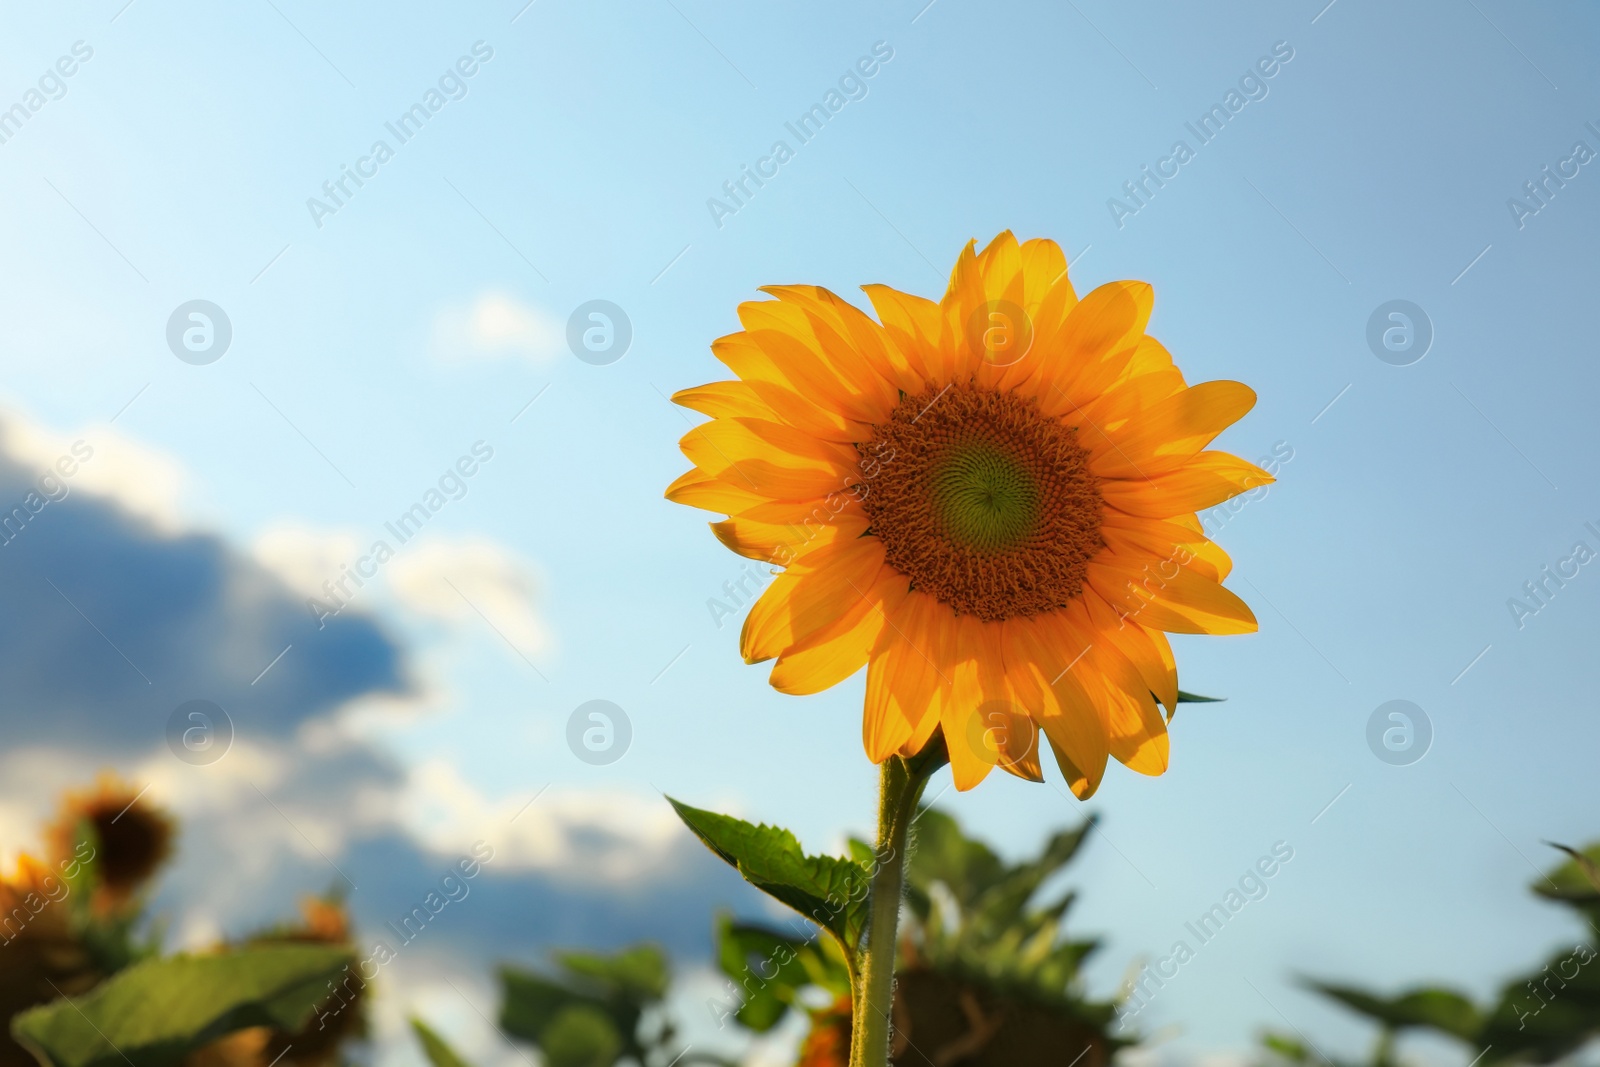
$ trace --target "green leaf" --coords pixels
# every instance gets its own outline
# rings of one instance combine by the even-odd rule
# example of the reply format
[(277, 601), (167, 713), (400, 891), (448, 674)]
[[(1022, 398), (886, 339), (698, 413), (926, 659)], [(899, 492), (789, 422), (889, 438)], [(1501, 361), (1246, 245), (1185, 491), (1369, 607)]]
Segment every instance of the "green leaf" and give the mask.
[(1199, 695), (1179, 690), (1177, 697), (1177, 703), (1200, 703), (1223, 702), (1228, 698), (1218, 698)]
[(791, 832), (692, 807), (668, 797), (680, 818), (714, 853), (736, 868), (747, 881), (829, 931), (851, 953), (859, 943), (867, 915), (866, 901), (871, 880), (866, 870), (850, 860), (828, 856), (807, 856)]
[(1308, 1063), (1311, 1059), (1310, 1053), (1304, 1044), (1296, 1038), (1277, 1032), (1269, 1032), (1263, 1034), (1261, 1039), (1263, 1046), (1290, 1062), (1300, 1064)]
[(575, 1004), (561, 1010), (546, 1029), (539, 1046), (547, 1067), (612, 1067), (621, 1056), (625, 1043), (610, 1017), (601, 1010), (587, 1005)]
[[(943, 883), (961, 910), (960, 938), (967, 943), (993, 939), (1009, 929), (1020, 929), (1019, 921), (1039, 887), (1074, 858), (1096, 821), (1091, 818), (1075, 829), (1054, 834), (1038, 858), (1016, 865), (1007, 865), (983, 843), (964, 835), (953, 818), (937, 810), (925, 809), (918, 815), (916, 845), (912, 856), (908, 878), (912, 908), (923, 921), (930, 919), (932, 886)], [(1070, 895), (1031, 915), (1042, 921), (1058, 920), (1072, 901)]]
[(555, 958), (566, 971), (584, 978), (621, 998), (643, 1002), (660, 1000), (665, 996), (670, 980), (668, 962), (659, 947), (641, 943), (610, 956), (591, 953), (571, 952), (557, 953)]
[[(1096, 822), (1092, 815), (1079, 827), (1053, 835), (1038, 859), (1006, 869), (1004, 875), (971, 902), (972, 910), (985, 921), (1000, 924), (1005, 923), (1008, 916), (1022, 912), (1044, 881), (1061, 869), (1073, 859)], [(1072, 900), (1069, 896), (1056, 905), (1063, 913)]]
[(411, 1017), (410, 1023), (422, 1046), (425, 1054), (432, 1067), (471, 1067), (468, 1063), (460, 1056), (433, 1030), (419, 1018)]
[(288, 1033), (301, 1029), (332, 997), (327, 987), (353, 959), (348, 949), (305, 944), (261, 946), (205, 956), (183, 955), (135, 964), (75, 1000), (58, 1000), (23, 1013), (11, 1022), (15, 1038), (55, 1067), (164, 1067), (178, 1063), (190, 1052), (229, 1033), (249, 1027), (266, 1025)]
[(664, 998), (670, 979), (668, 961), (659, 947), (640, 943), (611, 954), (580, 952), (557, 953), (555, 958), (565, 972), (557, 978), (506, 966), (500, 970), (503, 988), (501, 1027), (510, 1035), (531, 1042), (548, 1054), (553, 1041), (585, 1063), (584, 1056), (611, 1048), (611, 1039), (600, 1040), (598, 1030), (585, 1020), (597, 1015), (604, 1018), (617, 1044), (616, 1055), (642, 1056), (644, 1051), (639, 1042), (639, 1025), (645, 1011)]
[(1483, 1019), (1479, 1009), (1467, 998), (1451, 990), (1438, 988), (1423, 988), (1410, 991), (1392, 998), (1387, 998), (1352, 987), (1310, 981), (1310, 987), (1383, 1024), (1391, 1029), (1428, 1028), (1471, 1041), (1482, 1027)]
[(811, 983), (804, 955), (816, 951), (812, 942), (789, 936), (759, 925), (734, 922), (728, 913), (718, 915), (716, 930), (716, 955), (719, 966), (741, 992), (745, 1002), (733, 1016), (741, 1025), (758, 1033), (768, 1032), (777, 1025), (795, 1002), (800, 991)]
[(928, 808), (917, 815), (915, 848), (910, 861), (908, 898), (919, 926), (916, 932), (921, 957), (935, 970), (980, 985), (992, 993), (1045, 1005), (1083, 1021), (1110, 1017), (1113, 1005), (1092, 1003), (1083, 997), (1080, 973), (1083, 960), (1099, 946), (1092, 940), (1065, 939), (1063, 920), (1075, 897), (1068, 891), (1042, 903), (1034, 903), (1044, 885), (1076, 857), (1095, 823), (1093, 819), (1052, 836), (1036, 859), (1008, 865), (986, 844), (964, 834), (953, 818)]
[(936, 809), (923, 808), (913, 824), (914, 845), (906, 879), (913, 888), (926, 894), (936, 882), (947, 886), (957, 902), (964, 906), (1004, 878), (1008, 869), (999, 856), (984, 844), (963, 834), (954, 818)]
[(1552, 842), (1545, 842), (1571, 858), (1532, 884), (1533, 891), (1548, 898), (1570, 902), (1589, 903), (1600, 901), (1600, 843), (1592, 844), (1582, 851)]
[(604, 1012), (612, 1008), (604, 998), (569, 986), (544, 976), (510, 967), (500, 969), (503, 991), (500, 1025), (509, 1035), (537, 1044), (541, 1043), (544, 1033), (562, 1012), (573, 1006), (588, 1006)]
[(1526, 973), (1506, 983), (1498, 1001), (1477, 1039), (1482, 1046), (1492, 1046), (1491, 1061), (1519, 1060), (1550, 1064), (1565, 1058), (1600, 1035), (1600, 963), (1596, 963), (1597, 947), (1589, 942), (1556, 952), (1539, 970)]

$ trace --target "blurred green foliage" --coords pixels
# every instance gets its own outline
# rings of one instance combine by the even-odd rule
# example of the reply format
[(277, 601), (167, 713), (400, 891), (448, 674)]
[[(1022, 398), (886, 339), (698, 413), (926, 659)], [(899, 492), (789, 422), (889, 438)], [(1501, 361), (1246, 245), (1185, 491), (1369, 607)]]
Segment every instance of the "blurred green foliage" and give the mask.
[[(338, 898), (307, 901), (305, 918), (204, 953), (161, 956), (162, 929), (145, 912), (146, 887), (170, 851), (171, 821), (112, 781), (92, 795), (70, 797), (45, 854), (0, 882), (0, 933), (6, 953), (0, 972), (0, 1012), (11, 1021), (0, 1067), (332, 1067), (348, 1061), (348, 1043), (363, 1034), (364, 982), (353, 976), (348, 919)], [(1104, 1067), (1118, 1050), (1136, 1041), (1111, 1034), (1119, 1003), (1089, 994), (1081, 970), (1099, 944), (1066, 929), (1076, 894), (1060, 880), (1094, 830), (1094, 820), (1052, 836), (1037, 855), (1011, 864), (941, 811), (922, 809), (916, 818), (897, 968), (894, 1062), (949, 1067)], [(852, 1020), (850, 950), (861, 934), (861, 901), (876, 859), (868, 844), (851, 840), (847, 857), (807, 856), (786, 832), (679, 805), (679, 814), (710, 847), (775, 896), (814, 919), (780, 925), (714, 917), (714, 960), (727, 985), (708, 1007), (737, 1047), (786, 1025), (803, 1031), (799, 1067), (846, 1067)], [(1558, 845), (1564, 859), (1530, 886), (1536, 896), (1571, 912), (1583, 924), (1580, 939), (1520, 970), (1484, 1003), (1441, 984), (1384, 994), (1353, 983), (1305, 979), (1307, 987), (1374, 1023), (1378, 1039), (1362, 1064), (1330, 1060), (1303, 1035), (1266, 1034), (1263, 1060), (1280, 1067), (1402, 1067), (1396, 1044), (1406, 1034), (1432, 1033), (1460, 1042), (1477, 1067), (1529, 1067), (1568, 1060), (1600, 1035), (1600, 842), (1580, 851)], [(549, 1067), (732, 1067), (733, 1060), (686, 1044), (669, 1008), (673, 971), (662, 949), (646, 942), (611, 952), (570, 951), (554, 954), (548, 968), (502, 967), (499, 1028), (536, 1051)], [(432, 1067), (470, 1066), (420, 1019), (413, 1030)]]
[(12, 1021), (12, 1034), (44, 1061), (60, 1067), (113, 1067), (180, 1062), (185, 1056), (226, 1035), (249, 1027), (266, 1027), (292, 1033), (308, 1025), (327, 989), (353, 959), (349, 951), (331, 946), (277, 944), (256, 946), (212, 955), (149, 959), (119, 972), (76, 1000), (59, 999), (21, 1014)]
[[(1307, 979), (1305, 985), (1372, 1021), (1379, 1033), (1367, 1063), (1372, 1067), (1397, 1067), (1395, 1040), (1406, 1032), (1432, 1032), (1467, 1044), (1478, 1067), (1506, 1064), (1552, 1064), (1567, 1058), (1600, 1036), (1600, 966), (1593, 963), (1600, 954), (1600, 841), (1581, 851), (1555, 844), (1568, 858), (1529, 885), (1534, 894), (1573, 910), (1585, 927), (1583, 939), (1552, 953), (1538, 969), (1523, 972), (1504, 984), (1494, 1001), (1480, 1005), (1461, 992), (1442, 986), (1423, 986), (1388, 997), (1350, 985)], [(1306, 1065), (1333, 1061), (1301, 1040), (1270, 1032), (1263, 1040), (1270, 1060)]]

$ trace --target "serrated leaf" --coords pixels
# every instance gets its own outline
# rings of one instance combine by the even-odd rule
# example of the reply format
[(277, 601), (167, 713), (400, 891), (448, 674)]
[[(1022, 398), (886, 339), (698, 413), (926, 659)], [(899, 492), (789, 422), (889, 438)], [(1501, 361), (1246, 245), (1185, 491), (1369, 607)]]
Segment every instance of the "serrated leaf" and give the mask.
[(470, 1065), (449, 1046), (447, 1042), (418, 1017), (411, 1017), (410, 1023), (423, 1048), (424, 1053), (432, 1067), (470, 1067)]
[(747, 881), (827, 930), (851, 953), (859, 943), (867, 914), (866, 902), (870, 881), (867, 871), (852, 861), (836, 857), (806, 855), (790, 831), (696, 808), (668, 797), (680, 818), (714, 853), (736, 868)]
[(23, 1013), (12, 1020), (12, 1036), (56, 1067), (169, 1067), (196, 1049), (234, 1031), (259, 1025), (290, 1032), (300, 1030), (331, 996), (327, 987), (353, 959), (348, 950), (327, 945), (262, 945), (203, 957), (183, 955), (135, 964), (75, 1000), (61, 999)]

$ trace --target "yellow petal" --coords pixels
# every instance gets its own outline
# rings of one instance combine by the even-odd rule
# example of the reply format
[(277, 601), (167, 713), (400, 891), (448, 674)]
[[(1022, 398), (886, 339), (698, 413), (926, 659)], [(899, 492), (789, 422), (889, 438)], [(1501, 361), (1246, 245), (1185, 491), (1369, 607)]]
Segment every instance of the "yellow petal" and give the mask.
[(992, 300), (1011, 299), (1021, 307), (1026, 300), (1021, 249), (1013, 233), (1008, 230), (1000, 233), (977, 255), (976, 259), (985, 299)]
[[(1035, 238), (1023, 243), (1020, 250), (1025, 286), (1024, 308), (1033, 314), (1042, 306), (1047, 295), (1062, 282), (1066, 281), (1068, 266), (1066, 258), (1058, 244), (1052, 240)], [(1071, 284), (1067, 281), (1066, 291), (1071, 294)], [(1074, 294), (1070, 303), (1077, 302)]]
[[(1007, 694), (1003, 691), (985, 690), (984, 682), (1003, 677), (1003, 665), (1000, 661), (1000, 627), (985, 624), (972, 615), (945, 620), (959, 655), (951, 671), (950, 696), (941, 709), (941, 720), (955, 786), (960, 791), (966, 791), (979, 784), (999, 760), (998, 752), (990, 748), (992, 735), (984, 714), (993, 703), (1002, 711), (1008, 710)], [(993, 665), (985, 668), (991, 657)]]
[(1096, 792), (1103, 776), (1104, 763), (1101, 764), (1100, 771), (1092, 780), (1087, 773), (1080, 770), (1068, 753), (1045, 731), (1058, 766), (1074, 795), (1081, 801), (1090, 799)]
[[(1143, 686), (1168, 708), (1169, 713), (1175, 710), (1178, 688), (1175, 664), (1172, 660), (1169, 646), (1165, 658), (1152, 639), (1152, 633), (1135, 622), (1120, 618), (1116, 611), (1101, 597), (1091, 589), (1085, 591), (1083, 598), (1090, 620), (1102, 639), (1129, 661), (1137, 671)], [(1156, 631), (1155, 635), (1166, 645), (1165, 636)]]
[(820, 692), (848, 678), (868, 663), (870, 653), (885, 625), (887, 613), (897, 608), (909, 589), (906, 578), (885, 565), (867, 588), (866, 594), (837, 619), (798, 641), (780, 656), (770, 675), (770, 684), (778, 691), (794, 695), (804, 695)]
[[(1159, 630), (1142, 627), (1140, 629), (1150, 641), (1162, 663), (1164, 672), (1173, 681), (1172, 702), (1167, 704), (1169, 722), (1175, 714), (1177, 674), (1176, 661), (1169, 641), (1165, 633)], [(1158, 697), (1165, 701), (1161, 690), (1157, 690)]]
[(1170, 573), (1175, 566), (1188, 568), (1216, 582), (1224, 579), (1231, 568), (1231, 561), (1223, 550), (1186, 524), (1187, 516), (1170, 520), (1143, 519), (1130, 516), (1108, 508), (1102, 516), (1101, 534), (1107, 545), (1123, 562), (1138, 566), (1150, 566), (1160, 575)]
[(715, 339), (710, 346), (714, 356), (732, 371), (740, 380), (772, 382), (798, 393), (795, 383), (771, 354), (762, 348), (748, 332), (742, 331)]
[(871, 428), (866, 424), (854, 421), (803, 398), (789, 388), (772, 381), (753, 380), (747, 383), (751, 393), (769, 408), (776, 420), (784, 422), (821, 440), (847, 444), (868, 439), (871, 435)]
[(1168, 752), (1166, 729), (1147, 684), (1135, 667), (1109, 639), (1108, 633), (1099, 632), (1086, 657), (1068, 674), (1077, 679), (1095, 704), (1105, 726), (1109, 753), (1131, 769), (1146, 775), (1159, 775), (1166, 769)]
[(1198, 511), (1215, 505), (1251, 489), (1270, 484), (1276, 480), (1257, 466), (1225, 452), (1205, 451), (1188, 460), (1174, 470), (1144, 478), (1129, 479), (1107, 478), (1100, 483), (1101, 494), (1106, 503), (1130, 515), (1151, 518), (1168, 518)]
[(827, 521), (814, 524), (768, 524), (745, 518), (734, 518), (710, 524), (712, 531), (723, 544), (738, 555), (778, 566), (788, 566), (810, 548), (841, 539), (860, 537), (867, 529), (868, 519), (862, 510), (852, 509), (829, 517)]
[[(841, 373), (849, 372), (860, 392), (880, 391), (884, 382), (898, 391), (915, 392), (921, 389), (921, 378), (890, 338), (884, 328), (853, 305), (824, 288), (813, 286), (763, 286), (761, 290), (802, 308), (811, 321), (814, 334), (826, 345), (853, 352), (861, 361), (859, 365), (838, 364)], [(890, 395), (885, 398), (892, 404), (895, 397)]]
[[(941, 300), (943, 375), (944, 380), (962, 380), (978, 372), (983, 362), (982, 350), (974, 346), (973, 316), (982, 314), (986, 300), (981, 272), (977, 262), (973, 242), (969, 241), (960, 254), (952, 270), (947, 290)], [(987, 322), (981, 319), (976, 325), (980, 336)]]
[(1219, 584), (1182, 567), (1171, 578), (1150, 570), (1097, 559), (1086, 566), (1088, 584), (1122, 614), (1149, 628), (1181, 633), (1236, 634), (1253, 632), (1258, 628), (1255, 616), (1242, 600)]
[(743, 302), (737, 311), (749, 337), (782, 372), (796, 392), (855, 421), (874, 424), (885, 420), (898, 398), (890, 383), (857, 373), (866, 365), (853, 350), (826, 346), (817, 336), (811, 320), (799, 306), (777, 300)]
[(888, 616), (869, 664), (864, 709), (864, 742), (869, 758), (878, 764), (897, 751), (909, 755), (919, 752), (940, 722), (941, 707), (950, 688), (950, 673), (941, 666), (948, 663), (946, 642), (939, 621), (950, 614), (947, 608), (926, 594), (911, 591)]
[(755, 395), (749, 383), (741, 381), (725, 381), (677, 391), (671, 397), (672, 402), (715, 418), (728, 417), (753, 417), (771, 420), (777, 417), (770, 407)]
[(973, 366), (980, 384), (1006, 391), (1025, 381), (1035, 373), (1040, 356), (1035, 347), (1037, 300), (1030, 305), (1029, 282), (1021, 250), (1012, 234), (1008, 230), (996, 237), (977, 257), (977, 268), (982, 280), (982, 304), (966, 309), (961, 324), (975, 362)]
[(680, 441), (680, 449), (698, 467), (733, 484), (742, 484), (753, 492), (773, 498), (794, 500), (820, 497), (860, 481), (856, 465), (858, 458), (850, 447), (819, 440), (785, 424), (753, 419), (716, 419), (692, 428)]
[(1255, 402), (1255, 392), (1239, 382), (1217, 381), (1203, 383), (1160, 401), (1136, 415), (1124, 429), (1107, 435), (1095, 427), (1079, 427), (1078, 442), (1091, 452), (1091, 470), (1100, 477), (1140, 479), (1172, 470), (1204, 448), (1220, 433), (1248, 412)]
[(903, 746), (913, 731), (911, 724), (901, 712), (892, 695), (893, 687), (910, 685), (907, 673), (912, 667), (904, 660), (909, 651), (896, 643), (873, 653), (869, 657), (863, 716), (863, 747), (870, 761), (879, 765)]
[(1099, 394), (1119, 376), (1135, 354), (1153, 305), (1153, 290), (1144, 282), (1118, 281), (1097, 287), (1073, 307), (1056, 335), (1035, 337), (1046, 361), (1038, 381), (1041, 411), (1049, 415), (1065, 415)]
[(922, 377), (922, 387), (905, 390), (908, 395), (916, 395), (930, 382), (943, 379), (944, 359), (941, 349), (942, 326), (939, 305), (929, 300), (879, 284), (863, 285), (886, 333), (912, 371)]
[(773, 658), (848, 611), (863, 598), (883, 563), (883, 545), (876, 538), (866, 537), (821, 544), (800, 557), (796, 564), (779, 575), (750, 609), (741, 632), (741, 652), (748, 664)]
[(1016, 699), (1026, 708), (1060, 754), (1064, 753), (1082, 775), (1083, 792), (1073, 789), (1082, 798), (1097, 788), (1108, 757), (1108, 742), (1103, 722), (1091, 699), (1069, 669), (1088, 651), (1091, 641), (1058, 612), (1006, 620), (1004, 638)]
[(689, 471), (673, 481), (664, 494), (666, 498), (680, 504), (730, 515), (739, 514), (750, 508), (767, 503), (771, 498), (745, 487), (731, 485), (711, 474), (697, 468)]
[(1040, 761), (1039, 726), (1027, 715), (1015, 712), (1000, 714), (990, 713), (990, 720), (998, 731), (1001, 747), (1000, 768), (1015, 776), (1031, 782), (1043, 782), (1044, 778)]

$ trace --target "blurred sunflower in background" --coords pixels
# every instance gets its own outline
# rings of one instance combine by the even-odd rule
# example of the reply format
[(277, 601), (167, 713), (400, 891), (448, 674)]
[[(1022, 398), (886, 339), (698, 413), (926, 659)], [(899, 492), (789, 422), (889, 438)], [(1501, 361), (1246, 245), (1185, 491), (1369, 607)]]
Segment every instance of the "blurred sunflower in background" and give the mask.
[[(86, 947), (73, 933), (60, 870), (26, 854), (19, 859), (16, 871), (0, 880), (0, 1022), (8, 1022), (16, 1013), (63, 995), (76, 996), (95, 986), (106, 974)], [(0, 1067), (35, 1067), (35, 1058), (12, 1039), (8, 1031), (0, 1030)]]
[(1196, 513), (1273, 479), (1256, 466), (1206, 446), (1254, 405), (1254, 391), (1232, 380), (1188, 386), (1163, 345), (1146, 334), (1153, 290), (1142, 282), (1111, 282), (1078, 299), (1061, 249), (1048, 239), (1020, 243), (1006, 231), (979, 254), (969, 242), (939, 303), (879, 285), (865, 286), (879, 322), (822, 287), (766, 286), (770, 299), (739, 306), (743, 331), (714, 341), (713, 351), (736, 378), (678, 392), (673, 401), (712, 417), (680, 441), (694, 468), (669, 486), (667, 498), (729, 516), (711, 528), (733, 552), (784, 568), (747, 614), (740, 641), (747, 663), (776, 659), (770, 684), (788, 694), (816, 693), (867, 667), (863, 744), (873, 762), (917, 754), (942, 731), (957, 788), (970, 790), (996, 765), (1024, 778), (1042, 780), (1037, 744), (1041, 728), (1074, 794), (1087, 799), (1098, 787), (1109, 755), (1142, 774), (1160, 775), (1168, 764), (1167, 724), (1178, 700), (1176, 663), (1165, 633), (1236, 634), (1257, 628), (1251, 609), (1222, 585), (1231, 561), (1204, 534)]
[(96, 877), (94, 908), (102, 915), (126, 907), (172, 854), (176, 826), (170, 817), (148, 803), (141, 803), (142, 793), (110, 774), (102, 774), (91, 789), (68, 792), (63, 798), (59, 816), (48, 832), (48, 851), (56, 858), (71, 856), (83, 841), (93, 842)]
[[(132, 936), (141, 892), (172, 851), (173, 821), (148, 804), (137, 804), (138, 791), (110, 774), (101, 776), (91, 789), (64, 794), (55, 821), (45, 828), (42, 856), (21, 855), (14, 874), (0, 881), (0, 1019), (6, 1020), (29, 1007), (85, 992), (141, 956), (145, 948)], [(0, 1034), (0, 1067), (32, 1067), (35, 1058), (6, 1034)]]
[[(145, 793), (111, 774), (102, 774), (91, 788), (64, 793), (56, 817), (43, 828), (41, 856), (21, 855), (13, 873), (0, 879), (0, 1023), (8, 1024), (25, 1011), (69, 997), (81, 1005), (103, 986), (160, 956), (163, 925), (147, 916), (145, 904), (156, 877), (175, 851), (177, 820), (146, 798)], [(344, 1061), (347, 1041), (365, 1036), (367, 994), (363, 983), (328, 1002), (294, 1032), (270, 1025), (236, 1026), (252, 1013), (244, 1013), (218, 1037), (200, 1035), (180, 1061), (186, 1067), (331, 1067)], [(299, 919), (235, 941), (220, 942), (198, 956), (225, 956), (264, 946), (308, 944), (344, 947), (353, 944), (350, 918), (340, 895), (305, 898)], [(17, 1041), (7, 1024), (0, 1033), (0, 1067), (36, 1067), (36, 1056)]]

